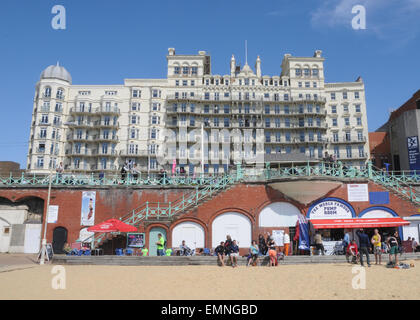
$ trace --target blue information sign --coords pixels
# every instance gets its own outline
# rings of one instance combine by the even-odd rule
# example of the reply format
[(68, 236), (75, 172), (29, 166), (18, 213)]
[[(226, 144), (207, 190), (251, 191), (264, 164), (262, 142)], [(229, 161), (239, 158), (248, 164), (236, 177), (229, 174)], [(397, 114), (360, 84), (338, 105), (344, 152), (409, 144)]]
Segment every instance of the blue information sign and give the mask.
[(410, 170), (420, 170), (420, 160), (419, 143), (418, 136), (407, 137), (407, 139), (408, 154)]

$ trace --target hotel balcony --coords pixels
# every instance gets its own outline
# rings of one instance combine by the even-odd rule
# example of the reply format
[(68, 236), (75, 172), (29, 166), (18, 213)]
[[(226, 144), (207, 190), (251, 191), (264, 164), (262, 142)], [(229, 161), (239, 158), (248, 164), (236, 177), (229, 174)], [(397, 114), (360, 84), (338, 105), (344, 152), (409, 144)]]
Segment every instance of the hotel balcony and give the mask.
[(120, 109), (117, 107), (107, 107), (101, 106), (103, 107), (96, 108), (95, 111), (96, 113), (101, 114), (119, 115), (120, 113)]
[(366, 141), (366, 137), (362, 136), (364, 137), (358, 138), (360, 137), (353, 137), (349, 138), (341, 137), (337, 139), (329, 139), (329, 142), (332, 144), (358, 144), (365, 143)]

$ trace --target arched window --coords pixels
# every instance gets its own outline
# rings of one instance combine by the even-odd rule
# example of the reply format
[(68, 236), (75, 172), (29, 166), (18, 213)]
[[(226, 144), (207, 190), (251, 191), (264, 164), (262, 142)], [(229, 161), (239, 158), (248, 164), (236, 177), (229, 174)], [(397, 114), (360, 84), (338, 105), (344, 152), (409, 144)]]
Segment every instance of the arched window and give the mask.
[(61, 88), (60, 87), (57, 91), (56, 98), (59, 99), (63, 99), (64, 97), (64, 90)]
[(46, 87), (44, 91), (44, 97), (51, 97), (51, 87)]

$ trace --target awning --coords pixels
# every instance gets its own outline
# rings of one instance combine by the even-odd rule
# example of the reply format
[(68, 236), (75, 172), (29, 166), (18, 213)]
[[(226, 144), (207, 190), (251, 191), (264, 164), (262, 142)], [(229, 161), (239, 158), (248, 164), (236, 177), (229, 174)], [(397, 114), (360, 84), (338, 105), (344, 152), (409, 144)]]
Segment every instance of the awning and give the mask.
[(373, 218), (359, 219), (355, 218), (351, 219), (314, 219), (310, 220), (315, 229), (321, 229), (344, 228), (365, 228), (388, 227), (396, 227), (410, 224), (410, 222), (397, 217), (395, 218)]

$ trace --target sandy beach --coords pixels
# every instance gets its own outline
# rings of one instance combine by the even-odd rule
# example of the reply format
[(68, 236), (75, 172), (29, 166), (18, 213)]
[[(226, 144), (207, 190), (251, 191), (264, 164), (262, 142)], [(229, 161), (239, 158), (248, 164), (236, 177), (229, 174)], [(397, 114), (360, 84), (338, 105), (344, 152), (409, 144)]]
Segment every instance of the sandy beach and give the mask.
[(52, 285), (53, 278), (52, 269), (55, 265), (35, 266), (30, 268), (4, 272), (0, 272), (0, 299), (176, 299), (253, 299), (416, 299), (420, 299), (420, 266), (416, 260), (416, 267), (406, 270), (388, 269), (383, 265), (366, 268), (366, 289), (352, 289), (353, 272), (350, 264), (285, 265), (273, 268), (265, 267), (238, 268), (209, 266), (149, 267), (127, 266), (65, 266), (66, 290), (53, 290)]

